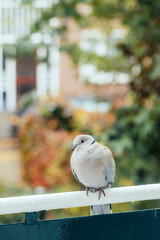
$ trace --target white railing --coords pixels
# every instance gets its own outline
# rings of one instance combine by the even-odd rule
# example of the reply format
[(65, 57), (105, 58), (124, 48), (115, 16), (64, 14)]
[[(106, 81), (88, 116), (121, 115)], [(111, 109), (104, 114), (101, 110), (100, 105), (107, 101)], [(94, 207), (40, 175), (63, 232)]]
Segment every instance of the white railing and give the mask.
[(100, 200), (98, 200), (98, 193), (89, 193), (88, 197), (84, 191), (67, 192), (61, 193), (57, 193), (37, 195), (23, 196), (18, 197), (0, 198), (0, 214), (7, 214), (25, 212), (31, 212), (45, 210), (57, 209), (77, 207), (96, 205), (111, 203), (116, 203), (133, 202), (138, 201), (149, 200), (160, 199), (160, 184), (151, 184), (149, 185), (141, 185), (137, 186), (121, 187), (109, 189), (105, 190), (106, 197), (102, 196)]
[[(42, 9), (32, 8), (29, 6), (24, 6), (20, 8), (15, 7), (11, 8), (1, 8), (0, 6), (0, 37), (1, 37), (0, 41), (1, 43), (6, 42), (12, 43), (17, 39), (24, 36), (28, 35), (30, 32), (31, 24), (32, 24), (40, 17)], [(10, 35), (11, 39), (7, 39)]]
[(14, 43), (18, 38), (23, 37), (29, 34), (31, 30), (31, 26), (36, 20), (40, 18), (42, 10), (48, 8), (52, 7), (50, 6), (56, 1), (54, 0), (38, 0), (34, 1), (32, 7), (29, 5), (21, 5), (21, 1), (10, 0), (6, 0), (4, 1), (0, 0), (0, 43)]

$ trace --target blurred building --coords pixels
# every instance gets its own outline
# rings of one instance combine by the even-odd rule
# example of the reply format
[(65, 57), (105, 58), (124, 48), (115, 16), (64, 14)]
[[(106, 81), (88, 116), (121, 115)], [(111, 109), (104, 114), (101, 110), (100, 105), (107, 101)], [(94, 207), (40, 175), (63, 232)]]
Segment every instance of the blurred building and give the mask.
[[(128, 89), (127, 84), (128, 80), (128, 76), (122, 73), (118, 73), (112, 72), (108, 73), (102, 72), (98, 72), (93, 65), (89, 64), (84, 65), (77, 68), (73, 66), (72, 62), (66, 54), (59, 53), (59, 40), (58, 35), (52, 38), (47, 34), (36, 33), (30, 36), (32, 42), (35, 43), (43, 42), (47, 46), (49, 54), (49, 63), (41, 62), (42, 63), (36, 61), (36, 55), (40, 58), (44, 58), (47, 50), (43, 47), (39, 48), (33, 55), (23, 56), (17, 60), (5, 57), (4, 44), (7, 43), (14, 44), (16, 40), (29, 34), (31, 30), (31, 24), (35, 22), (41, 15), (42, 9), (50, 7), (50, 6), (54, 0), (36, 0), (31, 8), (29, 5), (21, 6), (18, 0), (6, 0), (4, 1), (0, 1), (0, 112), (5, 111), (12, 112), (16, 110), (17, 104), (20, 97), (26, 92), (35, 89), (38, 97), (43, 97), (49, 91), (52, 96), (57, 96), (61, 93), (66, 101), (70, 101), (75, 107), (86, 107), (86, 110), (92, 109), (94, 110), (93, 98), (97, 96), (104, 98), (113, 99), (117, 97), (121, 97), (125, 95)], [(81, 48), (85, 51), (93, 51), (101, 55), (106, 54), (114, 55), (115, 53), (114, 45), (119, 37), (123, 37), (123, 33), (119, 29), (113, 31), (108, 40), (108, 46), (101, 35), (101, 33), (97, 31), (84, 31), (80, 33), (78, 29), (71, 23), (68, 36), (72, 41), (80, 41)], [(56, 25), (58, 20), (53, 18), (51, 22), (52, 25)], [(99, 107), (106, 110), (103, 102)], [(86, 81), (91, 84), (86, 84)]]
[[(129, 78), (127, 74), (120, 72), (115, 71), (111, 72), (98, 71), (94, 65), (90, 63), (81, 65), (76, 68), (73, 65), (67, 54), (60, 54), (60, 89), (66, 99), (70, 101), (75, 108), (82, 108), (88, 111), (95, 111), (106, 112), (110, 107), (110, 101), (118, 100), (122, 100), (128, 91), (128, 84)], [(115, 46), (118, 41), (124, 37), (126, 33), (125, 30), (119, 27), (114, 28), (108, 36), (107, 38), (98, 30), (92, 30), (87, 29), (80, 32), (77, 28), (74, 23), (69, 24), (68, 39), (74, 42), (79, 42), (82, 50), (87, 52), (93, 53), (93, 52), (100, 56), (114, 56), (118, 54)]]
[[(31, 36), (33, 43), (35, 43), (38, 41), (43, 41), (47, 44), (50, 44), (49, 51), (50, 52), (49, 59), (49, 64), (44, 63), (36, 63), (36, 58), (35, 54), (21, 57), (17, 60), (11, 58), (7, 58), (3, 47), (5, 43), (14, 44), (16, 40), (29, 34), (31, 29), (31, 25), (36, 19), (40, 17), (42, 9), (50, 6), (50, 4), (54, 1), (50, 0), (45, 0), (47, 1), (39, 0), (35, 1), (35, 3), (32, 8), (27, 5), (22, 7), (19, 1), (13, 0), (6, 0), (4, 1), (0, 1), (0, 112), (5, 111), (12, 112), (16, 110), (18, 100), (24, 93), (31, 90), (36, 89), (37, 96), (44, 96), (49, 88), (50, 93), (56, 96), (59, 92), (59, 51), (57, 46), (58, 42), (58, 38), (51, 39), (47, 36), (35, 35)], [(36, 54), (41, 56), (46, 54), (46, 50), (42, 48), (38, 50)], [(12, 51), (16, 50), (13, 47)]]

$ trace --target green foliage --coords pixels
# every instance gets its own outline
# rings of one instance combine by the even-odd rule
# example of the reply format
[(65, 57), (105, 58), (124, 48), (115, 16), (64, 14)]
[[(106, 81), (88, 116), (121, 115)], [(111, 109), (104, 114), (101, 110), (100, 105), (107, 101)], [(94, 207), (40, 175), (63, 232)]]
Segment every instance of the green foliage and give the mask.
[(34, 103), (36, 99), (36, 95), (35, 91), (30, 91), (28, 92), (27, 92), (24, 94), (22, 96), (19, 100), (18, 105), (19, 112), (21, 112), (21, 113), (25, 111), (27, 108), (33, 104), (34, 104)]
[(3, 46), (4, 52), (6, 57), (17, 59), (24, 55), (32, 55), (37, 49), (40, 45), (34, 44), (26, 37), (24, 38), (18, 39), (16, 43), (14, 44), (8, 44), (10, 43), (3, 44)]
[(115, 155), (117, 159), (118, 171), (118, 175), (132, 179), (135, 184), (152, 183), (159, 182), (160, 180), (159, 170), (160, 162), (159, 160), (160, 152), (159, 144), (160, 140), (160, 100), (156, 100), (150, 108), (143, 107), (136, 105), (131, 106), (122, 108), (117, 111), (117, 121), (108, 133), (108, 139), (111, 145), (115, 152)]
[(23, 5), (27, 4), (25, 5), (29, 4), (34, 3), (35, 0), (21, 0), (21, 4), (25, 4)]
[(56, 126), (53, 128), (54, 130), (63, 129), (69, 131), (73, 131), (74, 129), (72, 122), (73, 120), (72, 115), (72, 111), (68, 108), (67, 110), (66, 106), (65, 106), (61, 104), (58, 104), (54, 106), (43, 106), (41, 109), (41, 114), (44, 119), (46, 123), (46, 124), (53, 121), (51, 120), (54, 120), (54, 123), (57, 122)]
[[(128, 27), (129, 30), (127, 35), (123, 42), (119, 43), (119, 47), (123, 53), (124, 58), (126, 62), (122, 70), (130, 73), (130, 86), (135, 95), (135, 98), (139, 104), (144, 104), (144, 99), (146, 99), (154, 94), (158, 94), (159, 96), (160, 91), (159, 68), (158, 69), (159, 63), (160, 43), (160, 34), (159, 30), (160, 26), (159, 3), (153, 0), (147, 1), (106, 1), (97, 1), (95, 0), (93, 6), (93, 14), (97, 17), (108, 19), (113, 18), (119, 18), (124, 25)], [(134, 70), (137, 65), (140, 70), (138, 73)], [(127, 70), (123, 70), (123, 69), (127, 68)]]

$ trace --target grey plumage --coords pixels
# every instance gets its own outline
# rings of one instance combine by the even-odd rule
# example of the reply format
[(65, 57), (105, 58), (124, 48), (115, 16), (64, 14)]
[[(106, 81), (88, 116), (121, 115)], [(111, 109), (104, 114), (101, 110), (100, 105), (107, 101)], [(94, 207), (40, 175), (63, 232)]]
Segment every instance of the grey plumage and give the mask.
[[(87, 194), (89, 189), (89, 191), (94, 192), (99, 191), (99, 197), (101, 197), (101, 194), (105, 194), (102, 189), (109, 188), (114, 181), (115, 173), (115, 163), (111, 152), (108, 147), (103, 146), (94, 140), (93, 136), (87, 135), (78, 135), (73, 142), (73, 146), (72, 150), (74, 151), (71, 157), (71, 167), (73, 174), (77, 180), (86, 186)], [(112, 212), (110, 203), (109, 204), (101, 205), (91, 206), (91, 215), (103, 214)]]

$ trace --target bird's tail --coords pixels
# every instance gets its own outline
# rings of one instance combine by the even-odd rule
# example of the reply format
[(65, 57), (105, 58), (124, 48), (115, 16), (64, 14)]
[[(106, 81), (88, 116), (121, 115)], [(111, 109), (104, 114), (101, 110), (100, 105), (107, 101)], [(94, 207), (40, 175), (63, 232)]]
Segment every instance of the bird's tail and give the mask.
[(90, 215), (94, 215), (107, 214), (112, 213), (112, 209), (111, 204), (105, 204), (103, 205), (95, 205), (90, 207)]

